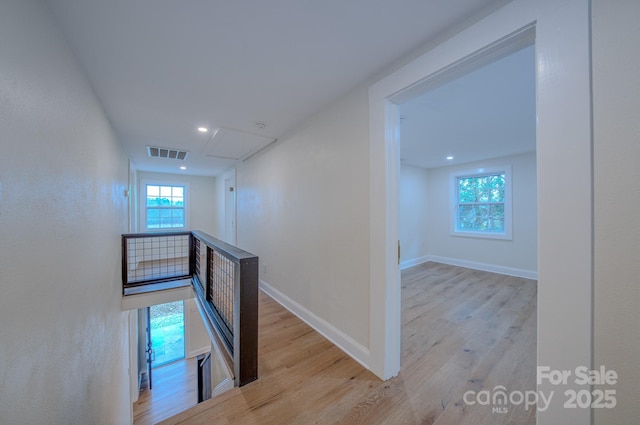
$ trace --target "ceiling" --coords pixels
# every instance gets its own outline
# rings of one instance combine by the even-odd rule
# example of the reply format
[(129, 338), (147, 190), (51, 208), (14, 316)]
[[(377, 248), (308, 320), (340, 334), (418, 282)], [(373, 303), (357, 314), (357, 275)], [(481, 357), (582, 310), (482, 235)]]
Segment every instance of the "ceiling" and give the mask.
[(532, 45), (415, 97), (399, 105), (400, 117), (401, 159), (402, 163), (427, 168), (432, 168), (535, 151), (536, 145), (535, 53)]
[[(206, 175), (217, 175), (278, 138), (349, 90), (387, 69), (399, 60), (485, 10), (507, 2), (503, 0), (336, 0), (315, 1), (283, 0), (47, 0), (127, 153), (138, 170)], [(147, 157), (147, 145), (189, 151), (186, 160)], [(209, 128), (208, 134), (196, 130), (201, 126)]]

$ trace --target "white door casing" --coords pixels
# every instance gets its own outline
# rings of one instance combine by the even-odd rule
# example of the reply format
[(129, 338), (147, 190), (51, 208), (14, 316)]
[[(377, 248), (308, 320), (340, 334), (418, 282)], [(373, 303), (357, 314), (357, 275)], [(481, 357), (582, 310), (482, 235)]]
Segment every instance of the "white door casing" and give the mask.
[[(397, 261), (397, 186), (399, 170), (395, 100), (434, 79), (488, 47), (500, 42), (507, 43), (528, 27), (534, 28), (536, 56), (538, 215), (538, 365), (557, 370), (571, 370), (579, 366), (592, 367), (592, 206), (590, 46), (589, 41), (590, 15), (588, 0), (515, 0), (369, 87), (370, 116), (371, 300), (370, 368), (379, 377), (388, 379), (400, 371), (400, 285)], [(590, 423), (590, 409), (564, 409), (563, 389), (543, 383), (537, 390), (557, 393), (548, 410), (538, 413), (538, 424)]]

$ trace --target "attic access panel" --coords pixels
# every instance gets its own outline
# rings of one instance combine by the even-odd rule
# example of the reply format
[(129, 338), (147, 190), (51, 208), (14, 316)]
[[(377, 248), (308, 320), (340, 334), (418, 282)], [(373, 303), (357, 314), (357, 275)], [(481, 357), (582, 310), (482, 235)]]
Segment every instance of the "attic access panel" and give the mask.
[(211, 140), (205, 150), (205, 154), (210, 157), (223, 158), (237, 160), (243, 160), (275, 141), (275, 139), (242, 131), (220, 128)]

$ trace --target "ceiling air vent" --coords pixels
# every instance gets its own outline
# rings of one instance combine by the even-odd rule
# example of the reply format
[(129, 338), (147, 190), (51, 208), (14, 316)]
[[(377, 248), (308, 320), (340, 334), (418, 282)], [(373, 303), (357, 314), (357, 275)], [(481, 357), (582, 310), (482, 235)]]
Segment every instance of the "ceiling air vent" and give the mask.
[(161, 158), (172, 159), (185, 160), (189, 152), (176, 149), (166, 148), (159, 147), (147, 146), (148, 155), (153, 158)]

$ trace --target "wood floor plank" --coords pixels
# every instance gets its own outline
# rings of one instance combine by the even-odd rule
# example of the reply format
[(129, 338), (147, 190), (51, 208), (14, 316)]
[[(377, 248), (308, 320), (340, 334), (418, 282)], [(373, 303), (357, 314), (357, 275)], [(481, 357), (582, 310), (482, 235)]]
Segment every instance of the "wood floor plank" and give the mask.
[(523, 406), (509, 406), (505, 413), (494, 412), (491, 405), (468, 405), (464, 400), (465, 391), (491, 390), (500, 385), (508, 389), (522, 391), (535, 390), (536, 338), (536, 281), (529, 280), (434, 263), (426, 263), (402, 272), (402, 366), (400, 375), (384, 383), (263, 293), (260, 294), (259, 343), (259, 377), (257, 381), (199, 405), (162, 422), (163, 425), (236, 424), (282, 425), (297, 424), (435, 424), (439, 425), (506, 424), (535, 425), (535, 410), (525, 410)]
[(196, 362), (195, 358), (181, 360), (162, 366), (153, 369), (153, 390), (148, 390), (148, 382), (143, 381), (143, 388), (138, 399), (133, 405), (134, 425), (152, 425), (172, 416), (188, 408), (197, 405), (197, 391)]

